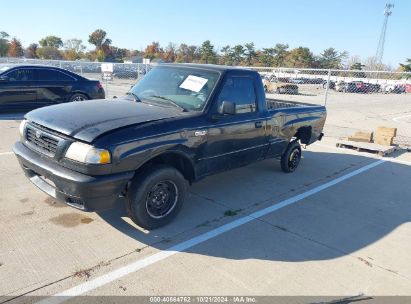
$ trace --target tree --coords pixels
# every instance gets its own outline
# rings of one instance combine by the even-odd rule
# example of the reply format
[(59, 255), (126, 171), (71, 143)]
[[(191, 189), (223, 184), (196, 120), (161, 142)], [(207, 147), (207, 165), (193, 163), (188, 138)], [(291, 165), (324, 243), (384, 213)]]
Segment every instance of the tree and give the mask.
[(222, 55), (221, 62), (222, 64), (227, 65), (233, 65), (234, 60), (233, 57), (233, 53), (231, 47), (228, 45), (227, 45), (221, 48), (221, 50)]
[(252, 43), (246, 43), (244, 46), (244, 48), (245, 62), (247, 66), (251, 66), (254, 62), (256, 58), (256, 52), (255, 48), (254, 43), (250, 42)]
[(164, 54), (163, 52), (163, 57), (164, 61), (169, 62), (174, 62), (176, 58), (176, 46), (175, 44), (170, 42), (166, 48)]
[(37, 56), (41, 59), (48, 59), (57, 60), (62, 59), (62, 55), (60, 51), (56, 48), (52, 47), (39, 47), (36, 52)]
[(348, 54), (347, 52), (339, 52), (337, 51), (333, 48), (329, 48), (322, 51), (324, 52), (320, 54), (319, 62), (321, 68), (330, 69), (339, 69), (341, 66), (342, 60), (346, 58)]
[(101, 49), (104, 47), (102, 46), (107, 46), (111, 45), (112, 42), (111, 39), (106, 38), (107, 34), (104, 30), (100, 29), (97, 29), (89, 35), (88, 43), (95, 45), (96, 49), (96, 51)]
[(203, 42), (199, 50), (200, 56), (200, 62), (203, 63), (209, 64), (212, 63), (216, 63), (216, 52), (214, 51), (214, 47), (209, 40), (207, 40)]
[(188, 47), (188, 55), (189, 61), (187, 62), (197, 62), (199, 59), (199, 48), (197, 46), (193, 45), (192, 45)]
[(366, 66), (364, 65), (359, 62), (357, 62), (353, 63), (350, 67), (351, 70), (362, 70), (363, 66), (364, 67)]
[(407, 58), (406, 61), (406, 63), (404, 64), (400, 64), (400, 67), (401, 71), (406, 72), (411, 72), (411, 58)]
[(182, 43), (178, 48), (176, 51), (176, 57), (175, 62), (180, 63), (186, 63), (190, 62), (189, 59), (189, 49), (187, 44)]
[(310, 68), (314, 60), (314, 58), (312, 52), (306, 47), (299, 47), (290, 51), (285, 60), (287, 67), (304, 68)]
[(85, 50), (85, 46), (82, 44), (82, 40), (74, 38), (73, 39), (69, 39), (64, 42), (64, 50), (65, 48), (64, 55), (65, 59), (70, 60), (76, 60), (81, 58), (84, 50)]
[(151, 60), (161, 58), (163, 53), (163, 49), (160, 46), (159, 42), (152, 42), (149, 46), (148, 44), (144, 52), (144, 57), (149, 59)]
[(284, 67), (286, 59), (289, 53), (288, 50), (289, 46), (290, 45), (286, 44), (277, 43), (273, 49), (273, 62), (274, 66), (279, 67)]
[[(110, 45), (112, 44), (112, 40), (108, 38), (105, 37), (107, 37), (107, 33), (103, 30), (101, 29), (97, 29), (89, 35), (88, 43), (95, 45), (95, 52), (97, 60), (102, 61), (104, 61), (106, 57), (110, 57), (111, 55)], [(103, 53), (102, 53), (98, 51), (102, 51)], [(104, 58), (103, 59), (103, 55), (104, 53)]]
[(387, 66), (379, 62), (379, 60), (375, 57), (368, 57), (365, 61), (365, 66), (367, 70), (375, 71), (382, 70), (388, 70), (391, 69)]
[(26, 58), (30, 58), (34, 59), (38, 58), (37, 54), (38, 44), (34, 43), (31, 43), (25, 50), (24, 55)]
[(10, 42), (10, 43), (7, 54), (10, 57), (22, 57), (24, 54), (23, 48), (21, 43), (18, 39), (14, 37)]
[(262, 52), (259, 59), (261, 63), (264, 67), (270, 67), (273, 65), (274, 59), (275, 49), (273, 48), (263, 48)]
[(231, 54), (233, 62), (233, 65), (240, 65), (242, 62), (244, 58), (245, 52), (244, 47), (241, 45), (235, 45), (231, 50)]
[(0, 57), (2, 57), (6, 56), (9, 48), (9, 42), (8, 40), (9, 34), (3, 31), (1, 31), (0, 34)]
[(40, 46), (44, 48), (47, 47), (58, 49), (63, 46), (63, 42), (61, 38), (56, 36), (51, 35), (43, 38), (39, 41)]

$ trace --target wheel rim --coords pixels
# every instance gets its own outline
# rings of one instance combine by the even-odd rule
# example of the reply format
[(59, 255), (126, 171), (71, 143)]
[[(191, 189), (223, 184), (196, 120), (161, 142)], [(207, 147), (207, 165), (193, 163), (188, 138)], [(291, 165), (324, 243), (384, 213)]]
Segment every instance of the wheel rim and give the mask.
[(151, 189), (148, 194), (146, 201), (146, 209), (150, 217), (158, 219), (166, 217), (175, 207), (177, 203), (178, 199), (178, 189), (175, 183), (169, 180), (165, 181), (161, 181), (155, 184)]
[(301, 154), (299, 149), (294, 149), (290, 155), (288, 162), (288, 165), (291, 170), (295, 170), (297, 167), (300, 161), (300, 154)]
[(76, 102), (87, 100), (83, 97), (84, 96), (78, 95), (72, 100)]

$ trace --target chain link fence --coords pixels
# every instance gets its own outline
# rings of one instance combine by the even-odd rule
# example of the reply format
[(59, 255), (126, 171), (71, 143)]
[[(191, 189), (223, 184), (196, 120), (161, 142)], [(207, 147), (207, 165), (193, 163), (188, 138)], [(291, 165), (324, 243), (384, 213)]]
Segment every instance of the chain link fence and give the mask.
[[(396, 127), (398, 130), (395, 142), (402, 146), (411, 147), (411, 73), (384, 71), (310, 69), (257, 67), (249, 67), (261, 74), (267, 96), (280, 100), (301, 102), (315, 104), (326, 104), (328, 113), (325, 129), (326, 136), (337, 138), (350, 136), (357, 131), (373, 131), (379, 126)], [(0, 64), (37, 64), (54, 66), (66, 69), (88, 78), (99, 79), (104, 85), (107, 97), (122, 96), (154, 66), (149, 64), (141, 64), (113, 63), (113, 72), (102, 72), (102, 62), (41, 60), (35, 59), (7, 58), (0, 58)]]

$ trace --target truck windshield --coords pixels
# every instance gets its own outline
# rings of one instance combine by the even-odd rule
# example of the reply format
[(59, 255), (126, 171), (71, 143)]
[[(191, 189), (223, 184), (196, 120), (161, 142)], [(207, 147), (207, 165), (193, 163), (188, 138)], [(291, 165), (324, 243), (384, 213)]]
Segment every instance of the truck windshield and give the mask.
[(202, 111), (219, 77), (219, 73), (215, 72), (198, 69), (179, 67), (160, 66), (153, 69), (129, 91), (143, 102), (152, 103), (179, 108), (185, 111)]

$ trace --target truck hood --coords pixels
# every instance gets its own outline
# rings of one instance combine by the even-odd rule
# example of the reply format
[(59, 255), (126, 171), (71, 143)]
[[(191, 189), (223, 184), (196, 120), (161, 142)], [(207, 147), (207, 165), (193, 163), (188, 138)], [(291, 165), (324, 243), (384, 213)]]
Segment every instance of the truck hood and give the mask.
[(42, 108), (32, 111), (25, 115), (26, 119), (40, 125), (50, 129), (86, 142), (91, 142), (96, 138), (106, 132), (119, 128), (135, 124), (139, 124), (162, 119), (169, 118), (181, 115), (181, 112), (177, 109), (167, 107), (167, 108), (134, 101), (127, 98), (120, 98), (118, 99), (94, 100), (79, 102), (74, 102), (51, 106)]

